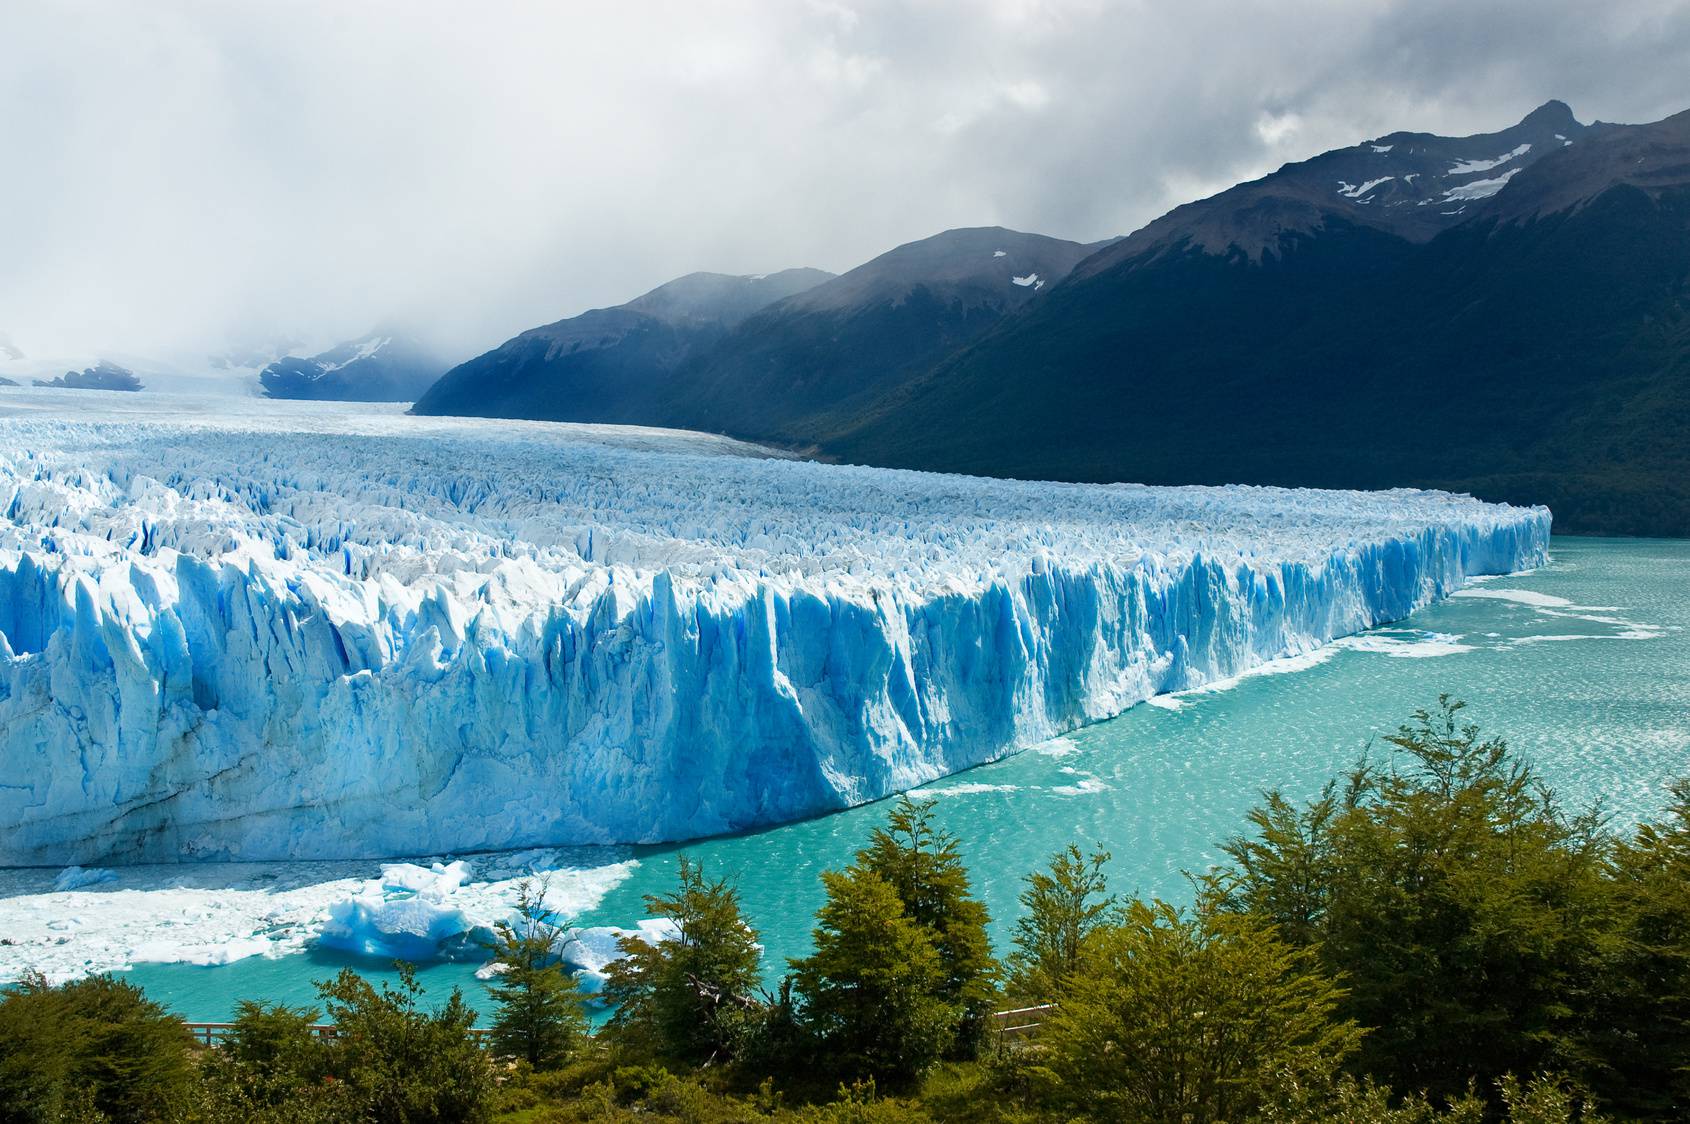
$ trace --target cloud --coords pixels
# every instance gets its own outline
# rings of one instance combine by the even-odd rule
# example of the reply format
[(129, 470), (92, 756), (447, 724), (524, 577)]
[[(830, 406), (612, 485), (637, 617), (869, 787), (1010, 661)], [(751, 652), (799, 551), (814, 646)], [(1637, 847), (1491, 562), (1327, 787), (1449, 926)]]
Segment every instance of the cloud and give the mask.
[(624, 299), (690, 269), (759, 272), (800, 264), (843, 270), (895, 244), (953, 226), (995, 223), (1088, 240), (1128, 231), (1178, 202), (1308, 155), (1401, 128), (1463, 133), (1501, 128), (1551, 96), (1568, 100), (1583, 119), (1649, 120), (1685, 107), (1690, 21), (1682, 2), (1591, 6), (1579, 0), (1367, 0), (1124, 2), (1093, 0), (834, 0), (596, 5), (399, 3), (25, 3), (0, 6), (0, 327), (27, 351), (197, 349), (284, 330), (328, 340), (407, 318), (466, 356), (531, 325)]

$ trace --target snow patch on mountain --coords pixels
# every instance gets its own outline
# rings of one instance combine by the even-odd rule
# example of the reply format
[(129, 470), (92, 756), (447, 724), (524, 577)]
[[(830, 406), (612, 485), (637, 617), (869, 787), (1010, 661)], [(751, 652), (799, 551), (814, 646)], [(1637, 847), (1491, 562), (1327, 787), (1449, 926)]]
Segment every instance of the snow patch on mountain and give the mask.
[(1499, 192), (1521, 169), (1514, 168), (1497, 177), (1471, 181), (1446, 190), (1443, 198), (1443, 202), (1470, 201), (1487, 198)]
[(1510, 151), (1492, 159), (1468, 160), (1457, 162), (1450, 167), (1447, 175), (1467, 175), (1491, 170), (1527, 154), (1532, 148), (1531, 143), (1522, 143)]
[[(0, 863), (22, 865), (182, 859), (346, 857), (676, 839), (766, 825), (882, 797), (1051, 738), (1156, 695), (1221, 680), (1403, 616), (1480, 574), (1513, 573), (1545, 560), (1550, 514), (1433, 492), (1346, 493), (1249, 487), (1150, 488), (1001, 481), (784, 460), (721, 438), (628, 428), (405, 417), (393, 408), (321, 403), (145, 403), (145, 397), (10, 390), (0, 401), (0, 691)], [(367, 908), (342, 919), (348, 933), (382, 932), (382, 912)]]
[(1370, 180), (1354, 186), (1346, 181), (1338, 181), (1339, 195), (1354, 199), (1360, 199), (1381, 185), (1394, 179), (1394, 176), (1385, 176)]

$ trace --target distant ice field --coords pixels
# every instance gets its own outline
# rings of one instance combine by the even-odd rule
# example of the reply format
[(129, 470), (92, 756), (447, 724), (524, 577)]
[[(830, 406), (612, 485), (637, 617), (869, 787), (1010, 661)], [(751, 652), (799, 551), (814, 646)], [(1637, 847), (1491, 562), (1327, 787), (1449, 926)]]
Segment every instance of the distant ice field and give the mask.
[(1158, 695), (1194, 689), (1399, 618), (1480, 576), (1529, 569), (1545, 560), (1550, 515), (1437, 493), (1071, 485), (989, 480), (804, 462), (720, 437), (631, 428), (406, 417), (400, 407), (0, 388), (0, 823), (0, 865), (345, 858), (592, 843), (654, 842), (748, 829), (861, 803), (1014, 752)]

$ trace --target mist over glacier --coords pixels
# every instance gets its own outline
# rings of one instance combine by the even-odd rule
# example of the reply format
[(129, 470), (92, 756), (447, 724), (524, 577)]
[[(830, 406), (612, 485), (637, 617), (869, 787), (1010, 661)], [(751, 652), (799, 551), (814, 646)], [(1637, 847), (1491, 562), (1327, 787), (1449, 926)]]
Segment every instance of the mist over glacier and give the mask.
[(1400, 617), (1480, 576), (1530, 568), (1546, 558), (1550, 514), (1431, 492), (1344, 493), (1250, 487), (1165, 488), (1027, 483), (809, 463), (710, 436), (608, 427), (407, 418), (393, 408), (14, 390), (0, 398), (0, 814), (0, 865), (383, 856), (579, 843), (664, 841), (757, 827), (868, 801), (1009, 753), (1160, 694), (1214, 682)]

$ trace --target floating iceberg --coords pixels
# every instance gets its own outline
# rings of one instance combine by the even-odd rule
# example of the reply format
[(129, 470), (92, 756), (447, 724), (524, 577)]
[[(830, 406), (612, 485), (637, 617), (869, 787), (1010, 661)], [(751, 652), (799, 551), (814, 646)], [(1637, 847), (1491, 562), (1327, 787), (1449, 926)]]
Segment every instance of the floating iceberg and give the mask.
[(576, 977), (584, 993), (595, 994), (603, 990), (608, 966), (625, 955), (620, 942), (625, 938), (634, 938), (654, 946), (663, 941), (676, 938), (681, 931), (674, 921), (665, 918), (639, 920), (634, 929), (611, 926), (588, 927), (566, 930), (559, 951), (560, 960)]
[(85, 868), (78, 866), (72, 866), (64, 869), (55, 879), (51, 889), (55, 892), (64, 892), (116, 881), (119, 876), (113, 871), (101, 868)]
[(320, 946), (356, 954), (412, 961), (439, 959), (483, 959), (494, 936), (490, 919), (474, 918), (455, 894), (471, 875), (466, 863), (459, 861), (427, 867), (406, 863), (383, 865), (381, 877), (370, 881), (353, 897), (334, 903), (315, 941)]
[(17, 391), (0, 399), (0, 778), (0, 865), (351, 857), (668, 840), (757, 827), (872, 800), (1027, 747), (1157, 695), (1212, 683), (1400, 617), (1480, 576), (1528, 569), (1546, 559), (1550, 514), (1426, 491), (1352, 493), (1248, 487), (1148, 488), (1002, 481), (800, 462), (717, 437), (627, 428), (405, 417), (390, 407)]

